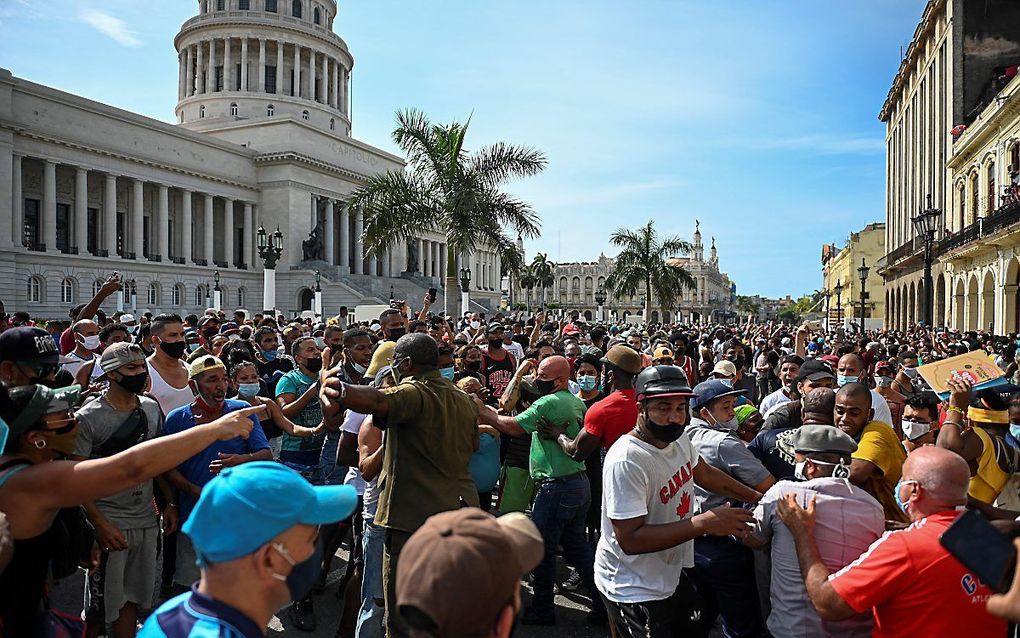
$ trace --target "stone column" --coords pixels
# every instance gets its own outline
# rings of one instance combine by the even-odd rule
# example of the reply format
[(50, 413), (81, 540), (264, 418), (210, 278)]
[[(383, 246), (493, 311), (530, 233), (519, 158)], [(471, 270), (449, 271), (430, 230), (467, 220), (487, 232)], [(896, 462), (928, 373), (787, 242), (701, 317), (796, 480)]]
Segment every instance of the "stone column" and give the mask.
[(301, 97), (301, 47), (295, 44), (294, 47), (294, 66), (292, 96), (297, 97)]
[(23, 188), (23, 177), (22, 156), (14, 154), (12, 158), (12, 219), (11, 236), (13, 245), (17, 248), (23, 247), (23, 239), (24, 225), (23, 216), (24, 206), (22, 190)]
[[(498, 292), (502, 291), (501, 261), (498, 253), (493, 256), (494, 266), (495, 288)], [(597, 277), (593, 283), (597, 283)]]
[(168, 262), (169, 252), (169, 187), (164, 184), (158, 184), (158, 197), (157, 220), (155, 226), (155, 232), (158, 245), (157, 250), (161, 262)]
[(179, 54), (178, 93), (178, 101), (184, 99), (185, 95), (185, 76), (186, 78), (184, 55), (184, 51), (180, 51)]
[(204, 214), (202, 222), (202, 233), (204, 240), (204, 250), (203, 257), (207, 266), (214, 266), (214, 200), (212, 194), (204, 194)]
[(191, 265), (193, 261), (192, 245), (193, 245), (192, 229), (193, 221), (192, 217), (193, 195), (193, 191), (186, 189), (182, 189), (181, 239), (181, 248), (178, 256), (182, 258), (185, 265)]
[(322, 56), (321, 69), (321, 90), (319, 93), (318, 100), (320, 103), (327, 104), (329, 103), (329, 93), (328, 56), (324, 55)]
[(440, 285), (445, 286), (445, 280), (448, 268), (447, 246), (442, 242), (438, 243), (439, 249), (439, 272), (438, 276)]
[(308, 82), (309, 86), (306, 98), (315, 101), (316, 99), (315, 91), (316, 69), (316, 54), (315, 50), (310, 48), (309, 53)]
[(276, 81), (276, 94), (280, 95), (284, 94), (283, 78), (284, 60), (284, 47), (282, 41), (276, 40), (277, 54)]
[(338, 201), (334, 205), (339, 209), (340, 235), (340, 265), (346, 269), (350, 269), (350, 238), (349, 217), (346, 205), (342, 202)]
[(184, 51), (185, 61), (185, 80), (184, 98), (189, 97), (193, 94), (194, 88), (194, 73), (192, 55), (192, 47), (188, 46)]
[(432, 250), (433, 242), (425, 240), (423, 240), (423, 246), (422, 257), (423, 265), (422, 274), (426, 277), (432, 277), (434, 273), (432, 263)]
[(333, 77), (333, 94), (332, 98), (333, 102), (333, 108), (339, 109), (339, 92), (341, 72), (341, 65), (339, 60), (334, 60)]
[(233, 81), (233, 69), (231, 51), (231, 38), (227, 36), (224, 40), (224, 91), (226, 92), (233, 91), (235, 85)]
[(257, 88), (258, 92), (263, 93), (265, 92), (266, 58), (266, 52), (267, 40), (264, 38), (259, 38), (259, 52), (258, 65)]
[(363, 211), (357, 210), (355, 217), (355, 226), (354, 231), (355, 235), (354, 254), (354, 272), (359, 275), (364, 273), (364, 254), (363, 235), (364, 231), (363, 216)]
[(88, 254), (88, 239), (87, 230), (88, 186), (87, 182), (88, 170), (79, 166), (76, 170), (75, 183), (74, 210), (74, 229), (75, 233), (73, 245), (77, 248), (78, 254), (83, 255)]
[(424, 276), (425, 272), (425, 264), (424, 247), (425, 241), (419, 238), (415, 240), (416, 244), (417, 262), (417, 272)]
[(332, 200), (325, 200), (324, 207), (325, 220), (324, 225), (324, 256), (326, 263), (332, 266), (335, 264), (335, 218)]
[(117, 234), (116, 230), (117, 210), (117, 191), (116, 176), (108, 173), (105, 178), (105, 187), (103, 201), (104, 214), (103, 227), (105, 240), (101, 243), (101, 248), (107, 250), (107, 257), (113, 257), (117, 255)]
[(251, 203), (245, 201), (244, 206), (243, 231), (243, 265), (248, 269), (252, 269), (254, 260), (253, 239), (253, 207)]
[(56, 243), (56, 163), (45, 159), (44, 164), (43, 198), (42, 205), (42, 219), (43, 243), (47, 252), (53, 252), (57, 250)]
[(340, 109), (345, 115), (349, 115), (348, 111), (349, 75), (348, 71), (344, 67), (341, 71), (340, 102)]
[(378, 260), (376, 256), (369, 256), (367, 259), (367, 270), (366, 274), (373, 276), (378, 276)]
[(249, 63), (248, 58), (248, 37), (241, 37), (241, 85), (240, 90), (243, 92), (249, 92), (249, 72), (248, 67)]
[(130, 249), (135, 255), (135, 259), (140, 261), (145, 259), (143, 248), (144, 246), (143, 206), (144, 202), (144, 184), (141, 180), (133, 179), (132, 184), (131, 216), (132, 222), (132, 239)]
[(196, 45), (197, 53), (197, 58), (195, 71), (194, 94), (202, 94), (206, 92), (205, 77), (206, 69), (204, 61), (204, 43), (199, 41)]
[(224, 260), (227, 268), (232, 268), (234, 260), (234, 246), (233, 242), (234, 230), (234, 200), (227, 197), (224, 201), (224, 227), (223, 238), (224, 248), (223, 252), (224, 256)]
[(393, 255), (394, 251), (392, 247), (386, 249), (381, 258), (382, 262), (382, 275), (386, 277), (393, 277)]
[(216, 79), (215, 75), (216, 61), (216, 40), (211, 38), (208, 42), (209, 50), (209, 54), (208, 67), (206, 81), (206, 93), (212, 93), (216, 91)]

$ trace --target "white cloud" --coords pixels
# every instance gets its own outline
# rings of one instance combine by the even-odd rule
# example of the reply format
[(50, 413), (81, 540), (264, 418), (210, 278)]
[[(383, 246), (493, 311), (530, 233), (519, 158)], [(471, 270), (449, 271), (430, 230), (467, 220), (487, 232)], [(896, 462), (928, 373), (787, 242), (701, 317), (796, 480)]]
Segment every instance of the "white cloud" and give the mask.
[(122, 46), (134, 48), (142, 46), (143, 42), (129, 29), (124, 21), (108, 14), (94, 9), (88, 9), (82, 11), (79, 15), (80, 20), (109, 37)]

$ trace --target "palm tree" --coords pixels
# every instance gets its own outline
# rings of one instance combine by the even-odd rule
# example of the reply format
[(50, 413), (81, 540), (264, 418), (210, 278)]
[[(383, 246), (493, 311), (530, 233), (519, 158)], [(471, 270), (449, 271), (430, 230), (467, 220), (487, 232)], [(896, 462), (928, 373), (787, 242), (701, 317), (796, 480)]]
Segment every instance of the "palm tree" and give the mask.
[(524, 267), (524, 255), (516, 244), (508, 244), (503, 246), (497, 247), (497, 253), (500, 265), (500, 281), (504, 276), (508, 277), (510, 308), (516, 301), (514, 294), (514, 282), (515, 278), (519, 279)]
[(537, 253), (531, 264), (532, 273), (535, 278), (535, 284), (541, 288), (541, 305), (545, 306), (546, 300), (546, 290), (553, 285), (554, 281), (553, 270), (554, 264), (548, 260), (546, 253)]
[[(533, 238), (539, 234), (539, 218), (529, 204), (502, 191), (501, 187), (507, 180), (538, 174), (548, 164), (544, 154), (532, 148), (499, 142), (468, 153), (464, 146), (470, 120), (466, 123), (434, 124), (422, 111), (408, 109), (396, 112), (397, 126), (391, 137), (407, 156), (407, 170), (396, 170), (372, 177), (352, 194), (349, 205), (363, 212), (366, 253), (380, 255), (389, 247), (431, 231), (445, 234), (448, 249), (446, 291), (457, 287), (458, 257), (464, 260), (477, 247), (485, 246), (500, 250), (518, 236)], [(454, 295), (446, 294), (447, 306)]]
[(622, 249), (615, 259), (612, 271), (606, 281), (606, 287), (615, 297), (627, 297), (635, 295), (643, 285), (644, 293), (644, 320), (649, 322), (653, 293), (661, 305), (665, 316), (675, 305), (675, 301), (684, 290), (695, 286), (695, 279), (685, 268), (668, 260), (673, 257), (690, 254), (693, 246), (675, 236), (660, 237), (654, 228), (654, 222), (649, 220), (645, 225), (635, 231), (624, 228), (617, 229), (611, 236), (610, 242)]
[(522, 289), (526, 290), (526, 297), (528, 309), (531, 309), (531, 303), (532, 291), (536, 285), (536, 279), (532, 268), (529, 264), (522, 268), (519, 278), (519, 284)]

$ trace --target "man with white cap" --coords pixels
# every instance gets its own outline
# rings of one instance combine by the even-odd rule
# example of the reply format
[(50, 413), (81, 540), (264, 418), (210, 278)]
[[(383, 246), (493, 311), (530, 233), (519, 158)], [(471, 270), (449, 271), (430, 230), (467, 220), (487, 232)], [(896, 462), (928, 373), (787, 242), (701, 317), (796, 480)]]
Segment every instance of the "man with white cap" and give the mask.
[(837, 571), (862, 554), (884, 531), (883, 507), (865, 490), (849, 482), (849, 468), (857, 445), (853, 438), (832, 425), (804, 425), (797, 429), (792, 445), (796, 462), (796, 481), (780, 481), (766, 492), (755, 511), (756, 527), (748, 544), (757, 547), (771, 543), (771, 612), (766, 622), (771, 635), (787, 638), (801, 638), (831, 636), (867, 638), (871, 636), (873, 623), (870, 614), (857, 615), (839, 622), (826, 621), (820, 618), (811, 603), (804, 585), (793, 537), (778, 515), (777, 504), (791, 494), (804, 505), (814, 497), (817, 521), (814, 532), (822, 560), (831, 571)]
[(318, 580), (321, 572), (322, 544), (318, 537), (319, 526), (348, 518), (358, 503), (356, 492), (352, 486), (313, 486), (294, 470), (273, 462), (257, 461), (224, 470), (204, 487), (202, 495), (182, 529), (191, 539), (201, 570), (201, 579), (187, 592), (168, 601), (151, 614), (139, 634), (139, 638), (195, 638), (207, 636), (230, 638), (261, 638), (267, 634), (267, 625), (278, 609), (289, 602), (303, 598)]
[(462, 508), (433, 515), (412, 535), (405, 545), (397, 571), (396, 593), (398, 612), (412, 629), (412, 633), (435, 638), (508, 638), (513, 631), (521, 605), (520, 580), (540, 563), (544, 554), (544, 541), (536, 526), (522, 513), (512, 513), (496, 518), (476, 508)]

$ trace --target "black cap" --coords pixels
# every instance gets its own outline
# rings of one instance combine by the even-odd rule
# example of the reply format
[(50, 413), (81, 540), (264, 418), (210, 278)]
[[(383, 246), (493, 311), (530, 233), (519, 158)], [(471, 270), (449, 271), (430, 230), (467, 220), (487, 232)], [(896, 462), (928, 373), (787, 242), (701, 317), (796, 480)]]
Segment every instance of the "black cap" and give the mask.
[(655, 397), (672, 397), (676, 396), (689, 397), (695, 396), (682, 369), (676, 366), (664, 365), (648, 366), (638, 374), (635, 383), (636, 400), (641, 401)]
[(40, 328), (27, 326), (8, 329), (0, 334), (0, 361), (32, 361), (56, 365), (59, 361), (59, 352), (53, 339), (48, 332)]
[(504, 331), (505, 329), (504, 325), (501, 322), (493, 321), (487, 324), (486, 333), (490, 333), (498, 331)]
[(823, 378), (829, 378), (835, 381), (836, 377), (829, 366), (825, 363), (817, 359), (807, 359), (800, 367), (799, 373), (797, 379), (798, 382), (806, 379), (813, 381), (817, 381)]

